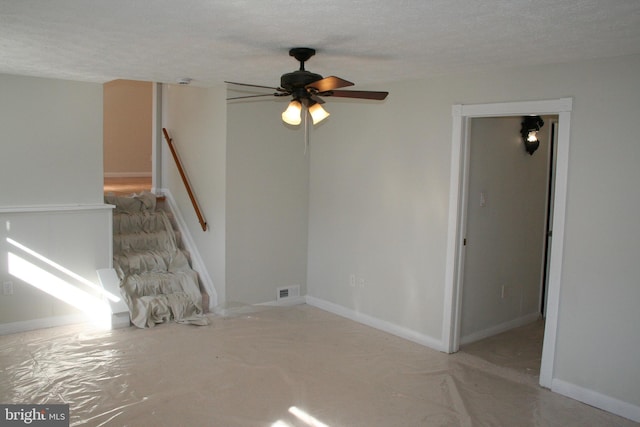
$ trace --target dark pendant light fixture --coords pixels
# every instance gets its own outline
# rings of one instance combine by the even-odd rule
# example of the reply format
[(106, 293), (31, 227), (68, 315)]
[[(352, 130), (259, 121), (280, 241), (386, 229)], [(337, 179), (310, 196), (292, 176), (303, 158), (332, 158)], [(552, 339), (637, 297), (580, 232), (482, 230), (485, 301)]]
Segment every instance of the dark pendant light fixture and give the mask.
[(544, 122), (540, 116), (524, 116), (521, 125), (521, 134), (525, 147), (526, 151), (531, 155), (536, 151), (539, 146), (539, 142), (537, 134), (540, 129), (544, 124)]

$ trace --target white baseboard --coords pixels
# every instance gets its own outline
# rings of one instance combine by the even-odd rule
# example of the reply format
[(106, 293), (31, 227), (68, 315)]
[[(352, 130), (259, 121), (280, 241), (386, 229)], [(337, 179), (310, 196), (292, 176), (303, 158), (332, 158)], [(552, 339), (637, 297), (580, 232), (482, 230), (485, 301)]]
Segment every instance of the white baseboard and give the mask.
[(110, 329), (119, 329), (126, 328), (131, 326), (130, 315), (128, 311), (126, 312), (112, 313), (110, 319)]
[(106, 178), (145, 178), (149, 177), (149, 179), (152, 175), (151, 172), (106, 172), (102, 175)]
[(67, 325), (85, 323), (90, 322), (86, 315), (76, 314), (72, 315), (49, 317), (15, 322), (0, 324), (0, 335), (6, 335), (16, 333)]
[(636, 422), (640, 422), (640, 406), (625, 402), (603, 394), (557, 379), (553, 379), (551, 387), (552, 391), (565, 396), (628, 419), (632, 420)]
[(307, 295), (305, 298), (307, 304), (374, 328), (430, 348), (439, 351), (446, 352), (442, 341), (401, 326), (379, 319), (333, 303)]
[(468, 344), (485, 338), (490, 337), (509, 330), (515, 328), (534, 322), (540, 317), (540, 313), (535, 312), (491, 327), (480, 331), (475, 332), (466, 336), (460, 338), (460, 345)]

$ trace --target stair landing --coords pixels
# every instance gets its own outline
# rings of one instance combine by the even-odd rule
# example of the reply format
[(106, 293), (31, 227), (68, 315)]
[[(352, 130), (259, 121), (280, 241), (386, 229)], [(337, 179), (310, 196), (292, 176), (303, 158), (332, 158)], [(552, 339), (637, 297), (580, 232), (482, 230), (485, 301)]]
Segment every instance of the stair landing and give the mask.
[(152, 180), (150, 176), (148, 177), (105, 177), (103, 190), (105, 195), (128, 196), (134, 193), (151, 192)]

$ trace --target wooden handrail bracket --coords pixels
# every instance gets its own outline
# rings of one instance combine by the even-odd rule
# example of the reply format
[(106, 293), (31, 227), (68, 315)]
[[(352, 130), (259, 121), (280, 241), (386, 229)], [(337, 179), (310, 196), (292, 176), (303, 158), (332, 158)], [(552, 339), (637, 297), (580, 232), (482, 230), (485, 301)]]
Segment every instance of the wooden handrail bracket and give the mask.
[(195, 211), (199, 222), (201, 226), (203, 231), (207, 231), (207, 223), (202, 214), (188, 180), (183, 167), (173, 144), (173, 142), (168, 133), (166, 129), (167, 128), (163, 128), (163, 133), (171, 152), (181, 177), (186, 189)]

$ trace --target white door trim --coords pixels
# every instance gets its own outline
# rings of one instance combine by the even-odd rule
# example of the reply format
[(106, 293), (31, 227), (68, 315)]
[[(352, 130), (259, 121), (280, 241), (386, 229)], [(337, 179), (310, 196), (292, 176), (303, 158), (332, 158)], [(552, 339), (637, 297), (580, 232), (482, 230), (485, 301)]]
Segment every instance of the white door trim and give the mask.
[(162, 171), (163, 135), (162, 131), (163, 123), (163, 85), (160, 83), (153, 83), (152, 100), (152, 185), (151, 192), (156, 193), (164, 186), (162, 178), (163, 174)]
[(452, 109), (453, 123), (447, 252), (445, 276), (444, 311), (442, 336), (444, 349), (449, 352), (457, 351), (460, 344), (460, 331), (463, 246), (465, 216), (466, 182), (468, 174), (468, 158), (469, 154), (468, 127), (471, 118), (528, 115), (559, 115), (559, 120), (553, 222), (554, 237), (552, 241), (550, 258), (547, 312), (540, 377), (540, 385), (550, 388), (554, 371), (556, 342), (563, 254), (570, 134), (570, 121), (573, 101), (571, 97), (562, 99), (484, 104), (454, 105)]

